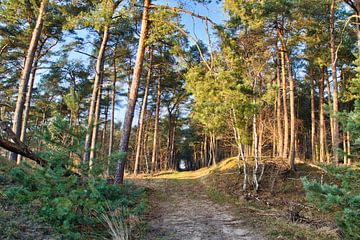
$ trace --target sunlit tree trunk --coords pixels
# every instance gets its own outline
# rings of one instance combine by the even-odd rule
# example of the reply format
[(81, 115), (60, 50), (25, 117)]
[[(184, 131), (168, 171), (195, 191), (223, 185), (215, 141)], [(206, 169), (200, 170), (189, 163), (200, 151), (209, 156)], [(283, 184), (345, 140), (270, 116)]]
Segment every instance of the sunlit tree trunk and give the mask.
[(106, 171), (106, 175), (109, 176), (109, 170), (112, 152), (113, 150), (114, 139), (115, 125), (115, 111), (116, 91), (117, 74), (116, 61), (116, 56), (114, 56), (113, 63), (113, 78), (111, 94), (111, 114), (110, 121), (109, 138), (108, 157), (108, 161)]
[(156, 104), (154, 127), (154, 129), (153, 148), (152, 149), (152, 159), (151, 163), (152, 167), (152, 172), (156, 171), (156, 163), (159, 153), (158, 143), (159, 121), (160, 108), (161, 86), (161, 75), (160, 73), (157, 79)]
[[(282, 156), (284, 144), (283, 134), (282, 123), (282, 116), (281, 111), (282, 107), (281, 100), (282, 102), (281, 95), (281, 88), (280, 69), (280, 62), (278, 56), (276, 62), (277, 63), (276, 67), (276, 71), (277, 91), (276, 110), (277, 134), (278, 138), (277, 150), (278, 156)], [(279, 54), (276, 55), (279, 56)]]
[[(19, 137), (21, 136), (21, 131), (23, 116), (24, 108), (29, 81), (34, 60), (36, 51), (43, 27), (44, 17), (46, 10), (47, 5), (49, 0), (42, 0), (40, 5), (39, 12), (35, 26), (28, 49), (23, 69), (22, 70), (20, 79), (19, 83), (18, 94), (15, 109), (12, 128), (14, 133)], [(17, 153), (10, 153), (10, 160), (17, 161)]]
[(286, 72), (285, 55), (284, 50), (285, 52), (284, 46), (282, 46), (281, 53), (281, 60), (282, 80), (282, 88), (283, 104), (283, 108), (284, 128), (284, 141), (283, 152), (282, 154), (283, 158), (287, 158), (288, 154), (289, 146), (289, 129), (288, 116), (287, 97), (287, 85)]
[[(329, 108), (331, 109), (332, 105), (331, 94), (331, 90), (329, 78), (328, 71), (326, 67), (325, 69), (325, 77), (327, 92), (327, 100)], [(332, 145), (332, 140), (334, 135), (333, 120), (333, 119), (330, 115), (329, 120), (330, 124), (331, 142)], [(331, 156), (330, 151), (327, 158), (327, 162), (330, 163), (331, 159)]]
[(91, 172), (96, 153), (96, 147), (98, 136), (99, 123), (100, 117), (101, 103), (102, 95), (102, 91), (103, 79), (101, 79), (98, 89), (95, 108), (93, 125), (92, 128), (91, 141), (90, 150), (89, 165), (89, 169)]
[(289, 158), (290, 168), (295, 171), (295, 155), (296, 151), (295, 150), (296, 128), (295, 124), (296, 124), (295, 103), (295, 84), (292, 73), (292, 68), (291, 63), (288, 52), (286, 52), (286, 58), (288, 69), (289, 84), (290, 102), (290, 153)]
[(326, 129), (324, 111), (324, 80), (325, 76), (324, 71), (325, 70), (321, 69), (321, 77), (319, 85), (319, 121), (320, 139), (320, 162), (324, 162), (326, 155), (325, 149), (327, 148), (326, 135)]
[(101, 89), (104, 67), (105, 51), (109, 36), (109, 26), (105, 25), (104, 28), (102, 41), (100, 47), (98, 54), (96, 65), (95, 80), (94, 78), (93, 88), (88, 117), (88, 129), (85, 137), (85, 141), (83, 163), (89, 163), (89, 168), (91, 168), (92, 163), (89, 161), (92, 150), (92, 139), (94, 139), (92, 135), (94, 131), (93, 128), (95, 125), (95, 120), (97, 100), (99, 93)]
[(142, 69), (144, 57), (145, 47), (145, 43), (147, 36), (148, 32), (149, 18), (149, 8), (152, 0), (144, 0), (144, 6), (142, 18), (142, 23), (140, 36), (137, 55), (135, 64), (133, 77), (131, 85), (130, 90), (126, 112), (120, 141), (120, 152), (124, 153), (124, 156), (118, 161), (117, 166), (115, 178), (115, 184), (123, 183), (125, 162), (126, 162), (126, 155), (128, 151), (128, 147), (134, 113), (136, 103), (137, 99), (138, 91)]
[(338, 152), (339, 142), (339, 124), (337, 119), (336, 116), (338, 112), (338, 88), (336, 68), (335, 47), (336, 49), (335, 42), (335, 6), (336, 2), (337, 1), (333, 0), (331, 1), (330, 14), (330, 44), (331, 66), (332, 73), (333, 87), (333, 113), (331, 117), (333, 118), (333, 133), (332, 144), (334, 157), (333, 162), (336, 166), (339, 162), (339, 156)]
[[(20, 140), (25, 143), (26, 133), (27, 128), (28, 124), (29, 113), (30, 111), (31, 102), (33, 87), (35, 80), (38, 63), (38, 59), (37, 58), (34, 62), (33, 68), (32, 68), (30, 80), (28, 86), (26, 97), (24, 113), (22, 121), (22, 125), (21, 130)], [(22, 157), (21, 155), (17, 155), (17, 164), (20, 164)]]
[(136, 152), (134, 170), (134, 172), (135, 176), (138, 172), (138, 168), (141, 152), (142, 144), (140, 144), (144, 141), (143, 137), (144, 133), (144, 124), (146, 119), (147, 105), (148, 98), (149, 86), (151, 80), (152, 68), (152, 50), (150, 47), (149, 52), (149, 67), (147, 75), (144, 93), (143, 99), (140, 116), (139, 123), (139, 130), (137, 139)]

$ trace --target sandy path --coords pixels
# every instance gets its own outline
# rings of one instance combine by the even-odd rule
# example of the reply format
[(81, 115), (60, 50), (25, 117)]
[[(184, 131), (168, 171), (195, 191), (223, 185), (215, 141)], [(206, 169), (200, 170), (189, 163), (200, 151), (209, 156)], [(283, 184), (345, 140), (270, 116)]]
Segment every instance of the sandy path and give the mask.
[(253, 239), (256, 240), (265, 239), (258, 234), (246, 227), (245, 219), (240, 219), (232, 213), (229, 206), (225, 206), (212, 202), (202, 188), (201, 184), (196, 180), (148, 179), (139, 179), (135, 180), (138, 184), (151, 189), (150, 199), (151, 210), (147, 220), (151, 229), (146, 239), (151, 240), (231, 240)]

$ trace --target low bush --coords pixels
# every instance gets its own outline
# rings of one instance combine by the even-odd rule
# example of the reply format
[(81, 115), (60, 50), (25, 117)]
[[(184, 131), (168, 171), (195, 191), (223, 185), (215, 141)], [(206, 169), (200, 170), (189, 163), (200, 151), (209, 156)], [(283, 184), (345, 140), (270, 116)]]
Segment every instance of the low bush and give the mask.
[(347, 167), (324, 166), (331, 177), (338, 180), (339, 184), (332, 183), (330, 184), (323, 184), (314, 180), (310, 181), (306, 178), (302, 178), (303, 185), (307, 193), (307, 197), (308, 201), (323, 210), (337, 213), (337, 223), (343, 234), (346, 239), (360, 239), (360, 185), (359, 187), (360, 179), (360, 172), (358, 168), (354, 169)]

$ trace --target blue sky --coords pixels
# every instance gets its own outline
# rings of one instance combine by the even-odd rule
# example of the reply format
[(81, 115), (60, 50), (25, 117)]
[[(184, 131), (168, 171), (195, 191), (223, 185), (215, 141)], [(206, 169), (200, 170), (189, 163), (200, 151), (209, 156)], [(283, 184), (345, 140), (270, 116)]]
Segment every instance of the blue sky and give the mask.
[[(222, 3), (213, 3), (206, 5), (194, 3), (194, 1), (188, 0), (154, 0), (152, 4), (162, 5), (175, 6), (179, 7), (179, 4), (185, 9), (200, 15), (209, 17), (214, 23), (221, 24), (227, 19), (226, 15), (223, 11), (223, 7)], [(206, 44), (208, 44), (208, 39), (205, 26), (204, 21), (195, 17), (193, 17), (186, 13), (182, 13), (182, 23), (184, 26), (186, 31), (196, 39), (202, 41)], [(117, 106), (116, 111), (116, 121), (123, 121), (124, 112), (126, 107), (126, 98), (119, 99), (120, 101), (120, 105)], [(83, 62), (89, 62), (89, 57), (80, 53), (72, 52), (69, 59), (79, 60)], [(79, 36), (90, 41), (87, 30), (79, 30), (75, 32)], [(92, 44), (87, 44), (82, 51), (89, 53), (92, 53)], [(70, 36), (64, 40), (67, 44), (72, 41), (74, 37)], [(138, 114), (136, 111), (134, 120), (134, 124), (137, 124), (137, 118)], [(216, 38), (213, 34), (211, 37), (213, 42), (216, 42)], [(62, 43), (56, 47), (57, 50), (61, 49)], [(210, 23), (209, 28), (210, 33), (213, 31)], [(38, 79), (43, 72), (39, 72)], [(136, 52), (134, 52), (134, 59), (135, 57)], [(193, 42), (189, 41), (193, 44)]]

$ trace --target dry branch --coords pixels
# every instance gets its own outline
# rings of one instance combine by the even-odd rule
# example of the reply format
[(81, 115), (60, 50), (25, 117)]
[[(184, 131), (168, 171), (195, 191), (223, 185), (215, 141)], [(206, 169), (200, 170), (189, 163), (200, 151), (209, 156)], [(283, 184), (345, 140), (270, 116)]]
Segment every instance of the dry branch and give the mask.
[(30, 159), (42, 166), (47, 166), (48, 162), (36, 154), (25, 145), (16, 135), (8, 125), (5, 121), (0, 121), (0, 129), (8, 135), (8, 136), (13, 142), (10, 141), (5, 139), (0, 134), (0, 147), (1, 147), (7, 150), (25, 157)]

